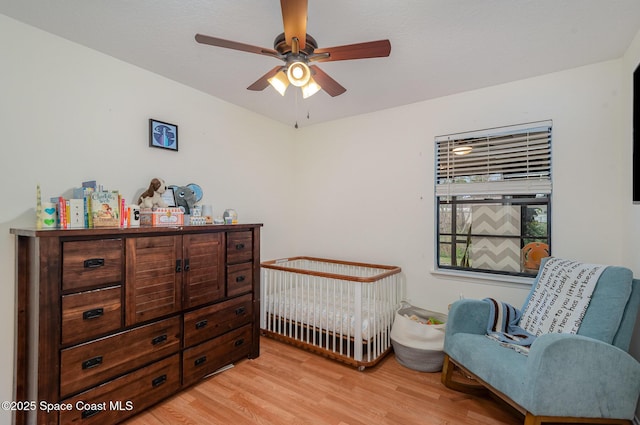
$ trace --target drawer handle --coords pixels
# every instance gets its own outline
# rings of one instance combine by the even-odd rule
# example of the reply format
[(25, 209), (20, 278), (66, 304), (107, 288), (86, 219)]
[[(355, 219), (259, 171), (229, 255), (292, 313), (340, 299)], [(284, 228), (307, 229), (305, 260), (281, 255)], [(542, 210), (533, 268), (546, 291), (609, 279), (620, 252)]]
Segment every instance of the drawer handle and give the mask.
[(165, 334), (163, 334), (152, 339), (151, 343), (153, 344), (151, 345), (157, 345), (166, 341), (167, 339), (167, 335)]
[(101, 410), (97, 409), (90, 409), (88, 410), (84, 410), (81, 415), (82, 420), (83, 419), (87, 419), (94, 416), (99, 413), (100, 413)]
[(241, 338), (239, 339), (234, 342), (234, 346), (237, 347), (238, 347), (243, 344), (244, 344), (244, 340), (245, 339)]
[(246, 310), (246, 308), (244, 307), (240, 307), (235, 310), (235, 313), (237, 316), (245, 314)]
[(235, 280), (236, 282), (237, 283), (243, 282), (246, 279), (245, 276), (238, 276), (238, 278), (237, 276)]
[(208, 322), (209, 321), (205, 319), (205, 320), (198, 321), (195, 325), (196, 330), (197, 329), (201, 329), (207, 326)]
[(157, 387), (163, 384), (167, 381), (167, 376), (168, 375), (164, 374), (152, 380), (152, 387)]
[(244, 243), (240, 243), (235, 245), (236, 250), (240, 250), (245, 248), (245, 244)]
[(207, 358), (206, 356), (202, 356), (194, 361), (194, 366), (199, 366), (206, 362)]
[(98, 308), (94, 309), (83, 312), (83, 320), (88, 320), (95, 319), (101, 317), (104, 313), (104, 309), (102, 308)]
[(82, 369), (84, 370), (96, 367), (102, 364), (103, 358), (102, 356), (97, 356), (95, 357), (90, 359), (83, 362), (82, 363)]
[(176, 273), (178, 273), (182, 271), (182, 261), (181, 259), (177, 259), (176, 261), (176, 265), (175, 269)]
[(95, 268), (104, 266), (105, 262), (104, 258), (95, 258), (91, 259), (88, 259), (84, 261), (84, 268)]

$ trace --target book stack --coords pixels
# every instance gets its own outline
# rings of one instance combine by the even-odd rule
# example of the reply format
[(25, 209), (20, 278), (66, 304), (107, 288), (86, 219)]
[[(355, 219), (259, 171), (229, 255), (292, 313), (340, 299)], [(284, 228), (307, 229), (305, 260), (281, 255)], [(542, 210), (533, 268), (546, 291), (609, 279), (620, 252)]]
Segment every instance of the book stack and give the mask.
[(127, 227), (125, 208), (125, 200), (117, 190), (107, 191), (93, 181), (85, 181), (80, 187), (73, 190), (73, 197), (68, 199), (61, 196), (51, 198), (51, 202), (56, 204), (58, 213), (57, 220), (57, 227), (62, 229), (102, 227)]

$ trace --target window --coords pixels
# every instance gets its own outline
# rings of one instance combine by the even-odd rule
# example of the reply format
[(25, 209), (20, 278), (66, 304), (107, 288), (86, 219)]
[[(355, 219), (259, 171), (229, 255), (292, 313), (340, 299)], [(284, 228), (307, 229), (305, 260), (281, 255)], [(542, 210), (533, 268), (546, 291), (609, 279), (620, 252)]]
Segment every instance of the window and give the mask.
[(437, 211), (437, 268), (525, 276), (535, 275), (539, 267), (539, 260), (551, 253), (551, 129), (551, 120), (514, 126), (436, 137), (435, 192)]

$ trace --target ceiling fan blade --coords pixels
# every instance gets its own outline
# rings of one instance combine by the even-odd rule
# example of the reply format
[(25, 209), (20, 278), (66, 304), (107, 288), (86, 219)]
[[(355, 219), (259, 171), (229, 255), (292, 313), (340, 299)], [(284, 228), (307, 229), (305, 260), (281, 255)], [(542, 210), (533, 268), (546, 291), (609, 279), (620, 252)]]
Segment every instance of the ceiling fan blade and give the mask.
[(282, 60), (282, 56), (276, 51), (272, 49), (264, 48), (243, 43), (232, 41), (210, 36), (199, 34), (195, 34), (195, 40), (199, 43), (204, 44), (241, 51), (275, 57)]
[(319, 62), (361, 59), (379, 57), (386, 57), (390, 55), (391, 45), (389, 40), (379, 40), (377, 41), (368, 42), (325, 48), (315, 49), (314, 54), (322, 55), (328, 53), (329, 56), (316, 59), (310, 58), (310, 60), (314, 60)]
[(342, 86), (317, 66), (315, 65), (311, 65), (310, 68), (313, 74), (313, 79), (320, 85), (323, 90), (333, 97), (340, 95), (346, 92), (346, 88)]
[(298, 40), (300, 50), (305, 48), (306, 40), (307, 14), (308, 4), (308, 0), (281, 0), (281, 7), (286, 44), (292, 47), (292, 40), (295, 36)]
[(257, 91), (261, 91), (268, 87), (269, 85), (268, 79), (272, 77), (278, 73), (284, 67), (280, 66), (276, 66), (260, 78), (247, 88), (248, 90)]

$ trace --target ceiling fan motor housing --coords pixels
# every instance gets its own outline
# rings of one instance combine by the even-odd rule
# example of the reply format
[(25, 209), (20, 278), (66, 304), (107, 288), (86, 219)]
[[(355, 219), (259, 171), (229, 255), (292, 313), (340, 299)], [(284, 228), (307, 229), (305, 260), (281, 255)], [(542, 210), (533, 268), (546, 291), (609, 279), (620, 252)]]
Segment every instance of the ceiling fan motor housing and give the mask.
[[(275, 38), (274, 43), (274, 49), (284, 56), (292, 53), (292, 46), (286, 44), (285, 34), (281, 33)], [(310, 56), (318, 46), (316, 41), (313, 37), (306, 33), (306, 41), (304, 49), (299, 49), (299, 54), (302, 54), (306, 56)]]

